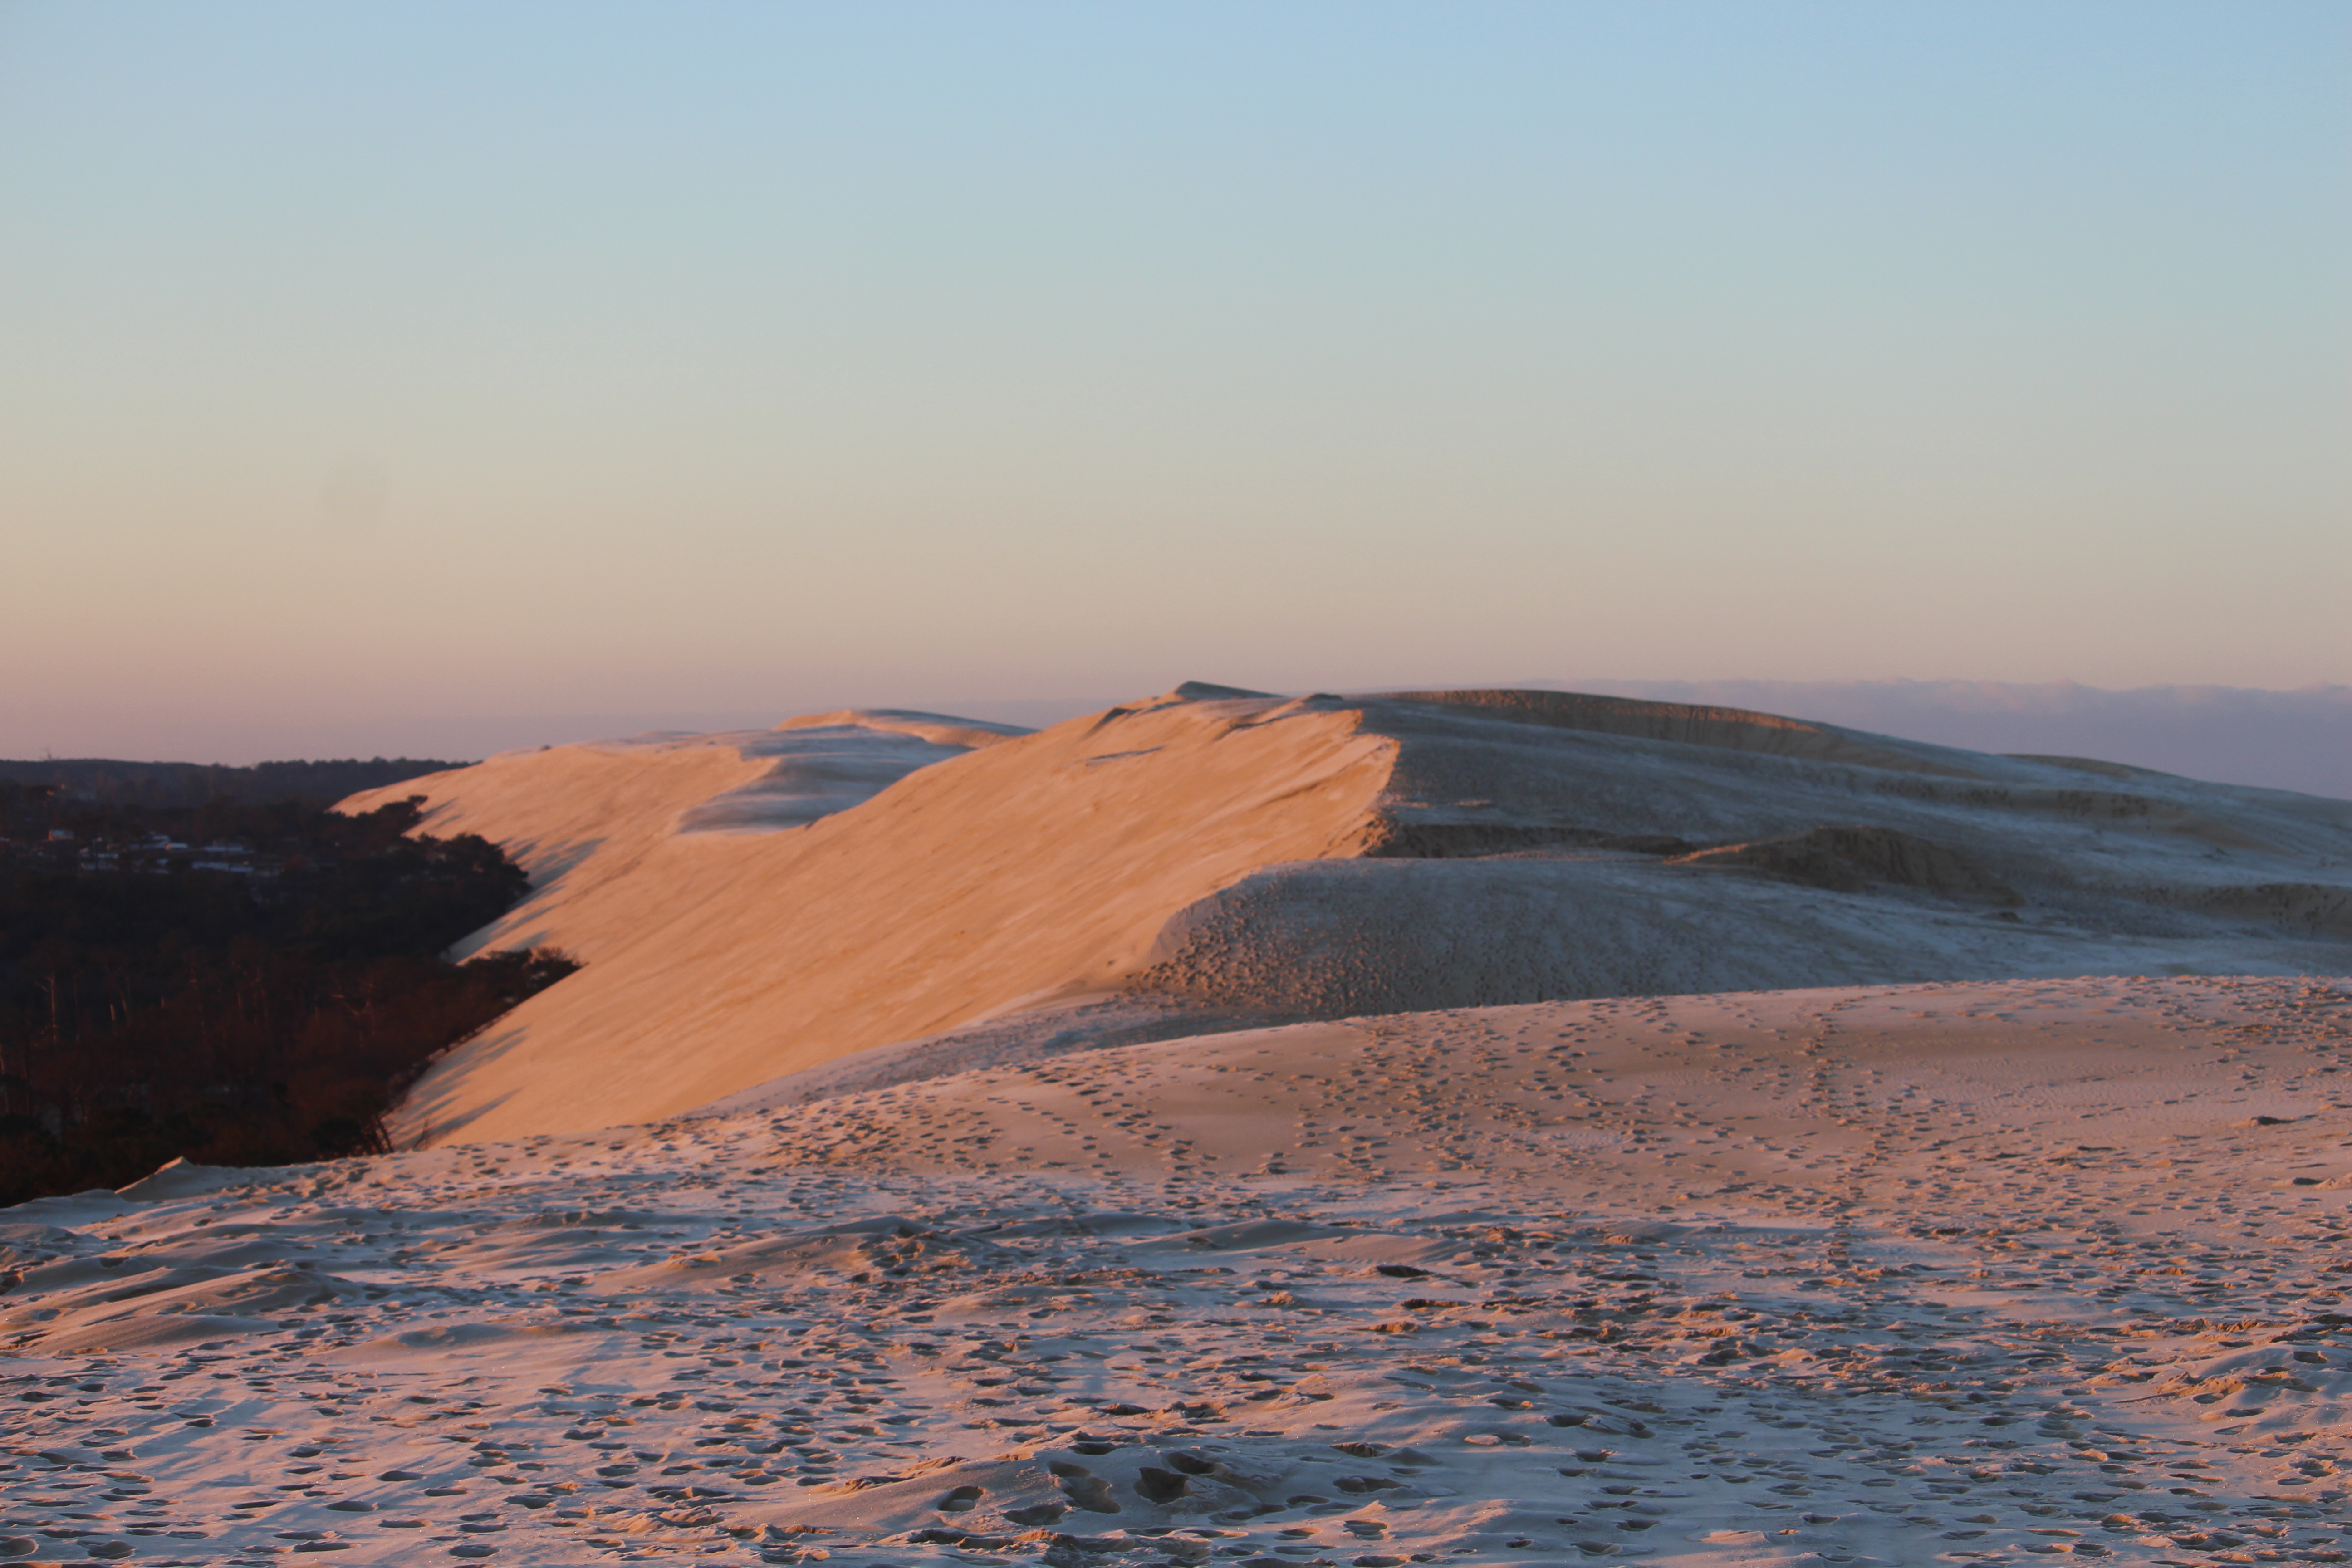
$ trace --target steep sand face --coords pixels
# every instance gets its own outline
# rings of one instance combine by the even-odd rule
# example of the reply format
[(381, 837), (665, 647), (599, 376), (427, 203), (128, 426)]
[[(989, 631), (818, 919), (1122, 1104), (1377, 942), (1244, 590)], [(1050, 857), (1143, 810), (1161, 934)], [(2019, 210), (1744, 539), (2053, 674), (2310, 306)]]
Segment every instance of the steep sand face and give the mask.
[(459, 946), (460, 953), (499, 948), (557, 944), (593, 963), (611, 951), (600, 921), (574, 917), (583, 906), (592, 907), (641, 866), (648, 850), (670, 838), (677, 817), (705, 800), (758, 780), (768, 765), (719, 736), (651, 743), (570, 745), (497, 755), (473, 767), (419, 778), (353, 796), (341, 809), (359, 811), (421, 795), (427, 802), (424, 832), (443, 837), (475, 833), (501, 846), (532, 878), (539, 894), (511, 916), (485, 928)]
[[(1360, 731), (1357, 712), (1265, 699), (1194, 701), (1170, 699), (1068, 723), (919, 770), (863, 805), (791, 831), (761, 836), (649, 833), (572, 894), (558, 884), (505, 924), (515, 941), (541, 932), (588, 959), (583, 974), (539, 996), (437, 1065), (403, 1108), (403, 1139), (480, 1139), (595, 1127), (674, 1113), (775, 1076), (878, 1045), (924, 1036), (1054, 994), (1112, 986), (1142, 962), (1170, 915), (1265, 863), (1353, 852), (1389, 777), (1393, 742)], [(584, 761), (541, 781), (601, 792), (610, 781)], [(602, 798), (531, 806), (541, 820), (589, 820)], [(488, 819), (487, 808), (457, 809), (455, 788), (426, 830)]]
[(428, 802), (423, 832), (444, 837), (472, 832), (500, 845), (532, 878), (536, 892), (527, 903), (459, 943), (458, 954), (538, 945), (557, 945), (587, 961), (599, 962), (632, 925), (623, 908), (639, 896), (647, 851), (684, 832), (725, 831), (751, 819), (767, 826), (803, 822), (860, 802), (921, 766), (1027, 732), (1009, 727), (902, 710), (840, 710), (790, 719), (772, 730), (648, 737), (504, 753), (475, 765), (353, 795), (340, 809), (359, 811), (421, 794)]

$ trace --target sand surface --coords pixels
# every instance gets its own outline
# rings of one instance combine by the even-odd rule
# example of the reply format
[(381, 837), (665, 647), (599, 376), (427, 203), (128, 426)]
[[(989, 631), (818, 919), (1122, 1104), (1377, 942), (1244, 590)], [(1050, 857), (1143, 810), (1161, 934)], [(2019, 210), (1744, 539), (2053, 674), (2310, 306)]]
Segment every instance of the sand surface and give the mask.
[(2093, 762), (1986, 756), (1765, 714), (1545, 692), (1470, 691), (1288, 699), (1190, 686), (1029, 735), (931, 715), (841, 712), (760, 731), (520, 752), (352, 801), (425, 794), (427, 832), (477, 831), (507, 846), (534, 875), (535, 895), (467, 948), (561, 944), (587, 964), (438, 1063), (400, 1110), (403, 1146), (575, 1131), (678, 1113), (793, 1079), (802, 1087), (918, 1078), (1057, 1048), (1292, 1020), (1570, 998), (2083, 973), (2295, 973), (2352, 971), (2352, 803), (2210, 784)]
[(671, 871), (661, 849), (689, 855), (732, 837), (797, 827), (860, 803), (920, 767), (1024, 732), (1010, 727), (903, 710), (843, 710), (791, 719), (771, 730), (689, 734), (669, 732), (504, 753), (471, 766), (354, 795), (341, 808), (359, 811), (420, 795), (429, 803), (425, 831), (439, 835), (478, 834), (499, 843), (534, 879), (534, 895), (524, 905), (461, 942), (456, 953), (557, 944), (584, 958), (604, 959), (632, 922), (611, 907), (630, 902)]
[(2352, 1391), (2352, 986), (2342, 981), (2179, 978), (1955, 984), (1551, 1004), (1348, 1020), (1097, 1049), (761, 1110), (268, 1172), (169, 1169), (136, 1187), (3, 1210), (1, 1552), (26, 1560), (209, 1563), (340, 1552), (342, 1561), (995, 1563), (1129, 1565), (2000, 1563), (2072, 1554), (2148, 1564), (2343, 1562)]

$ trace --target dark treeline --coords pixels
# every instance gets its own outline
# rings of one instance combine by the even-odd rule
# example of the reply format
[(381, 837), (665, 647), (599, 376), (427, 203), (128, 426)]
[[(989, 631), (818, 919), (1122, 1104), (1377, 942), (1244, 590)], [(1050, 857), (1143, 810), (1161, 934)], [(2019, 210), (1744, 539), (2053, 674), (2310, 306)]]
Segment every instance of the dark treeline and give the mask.
[(323, 806), (352, 795), (467, 764), (456, 762), (380, 757), (369, 760), (265, 762), (248, 766), (87, 759), (0, 760), (0, 780), (24, 785), (58, 785), (67, 798), (157, 807), (197, 806), (220, 798), (250, 805), (296, 798)]
[(223, 799), (184, 808), (71, 801), (56, 789), (0, 782), (0, 1205), (47, 1194), (121, 1185), (181, 1155), (205, 1163), (271, 1164), (383, 1151), (385, 1112), (432, 1056), (576, 967), (555, 952), (499, 954), (454, 965), (439, 956), (451, 943), (511, 908), (528, 889), (524, 873), (479, 837), (408, 837), (421, 817), (415, 799), (346, 816), (296, 799), (256, 805)]

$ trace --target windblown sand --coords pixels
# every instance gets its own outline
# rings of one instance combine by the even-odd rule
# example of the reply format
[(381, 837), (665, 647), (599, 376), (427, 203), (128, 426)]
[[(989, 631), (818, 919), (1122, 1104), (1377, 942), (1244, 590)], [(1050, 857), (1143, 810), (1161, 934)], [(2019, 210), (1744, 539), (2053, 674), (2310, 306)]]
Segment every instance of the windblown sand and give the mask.
[(1108, 1048), (774, 1110), (257, 1173), (172, 1169), (134, 1188), (0, 1211), (9, 1268), (0, 1554), (210, 1564), (337, 1552), (348, 1562), (655, 1560), (1094, 1564), (1996, 1563), (2068, 1554), (2148, 1564), (2342, 1561), (2352, 1371), (2352, 989), (2341, 981), (2126, 979), (1958, 984), (1556, 1004), (1370, 1018)]

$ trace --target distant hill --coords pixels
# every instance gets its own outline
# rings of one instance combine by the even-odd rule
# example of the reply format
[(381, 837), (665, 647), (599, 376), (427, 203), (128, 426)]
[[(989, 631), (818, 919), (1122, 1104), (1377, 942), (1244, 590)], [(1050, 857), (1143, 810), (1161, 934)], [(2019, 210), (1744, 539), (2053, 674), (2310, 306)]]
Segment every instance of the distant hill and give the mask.
[(2192, 778), (2352, 798), (2352, 685), (2326, 684), (2285, 690), (2202, 685), (2167, 685), (2114, 690), (2068, 682), (2032, 684), (1956, 680), (1667, 680), (1586, 679), (1569, 682), (1528, 681), (1529, 686), (1684, 703), (1742, 707), (1980, 752), (2086, 757), (2156, 769)]
[(470, 764), (466, 762), (378, 757), (370, 760), (277, 761), (245, 766), (94, 759), (0, 760), (0, 779), (20, 784), (60, 784), (69, 795), (117, 805), (163, 807), (194, 806), (222, 796), (240, 804), (257, 805), (297, 798), (324, 806), (351, 795)]

